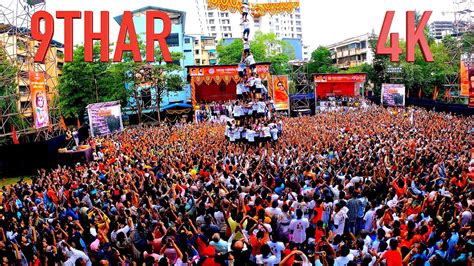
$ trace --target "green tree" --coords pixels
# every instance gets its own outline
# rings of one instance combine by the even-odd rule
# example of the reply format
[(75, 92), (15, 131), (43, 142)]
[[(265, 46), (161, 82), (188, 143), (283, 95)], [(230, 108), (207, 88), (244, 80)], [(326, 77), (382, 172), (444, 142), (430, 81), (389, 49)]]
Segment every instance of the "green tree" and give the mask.
[(314, 73), (334, 73), (338, 72), (338, 68), (337, 67), (333, 65), (333, 61), (331, 57), (331, 51), (327, 48), (323, 46), (319, 46), (317, 49), (312, 52), (310, 61), (309, 62), (306, 66), (309, 73), (313, 74)]
[(219, 60), (219, 64), (224, 65), (234, 64), (238, 64), (241, 60), (242, 57), (243, 43), (241, 39), (235, 39), (233, 42), (228, 45), (225, 45), (224, 40), (221, 40), (217, 46), (216, 51), (217, 49), (217, 53)]
[[(15, 93), (16, 87), (16, 81), (17, 67), (11, 63), (5, 50), (0, 47), (0, 96), (8, 96)], [(9, 97), (7, 98), (3, 98), (0, 101), (0, 114), (4, 112), (6, 107), (12, 102), (10, 101), (17, 101), (13, 98)], [(13, 105), (16, 106), (16, 104)]]
[(93, 47), (94, 53), (93, 62), (84, 62), (84, 46), (80, 45), (75, 47), (73, 61), (65, 64), (63, 70), (63, 74), (60, 78), (58, 88), (60, 96), (60, 103), (62, 115), (67, 118), (81, 116), (85, 111), (85, 107), (89, 104), (97, 102), (119, 100), (123, 102), (127, 100), (127, 93), (125, 89), (124, 84), (127, 79), (126, 71), (130, 65), (125, 63), (112, 64), (108, 62), (100, 62), (100, 47), (98, 42)]
[[(271, 33), (266, 34), (261, 32), (256, 32), (256, 33), (252, 41), (250, 41), (250, 48), (256, 62), (271, 62), (271, 72), (274, 74), (288, 74), (288, 61), (294, 59), (294, 48), (288, 43), (277, 38), (275, 34)], [(217, 54), (219, 58), (219, 64), (224, 65), (233, 64), (237, 64), (242, 61), (243, 43), (241, 39), (235, 39), (233, 42), (227, 45), (222, 40), (217, 47)]]

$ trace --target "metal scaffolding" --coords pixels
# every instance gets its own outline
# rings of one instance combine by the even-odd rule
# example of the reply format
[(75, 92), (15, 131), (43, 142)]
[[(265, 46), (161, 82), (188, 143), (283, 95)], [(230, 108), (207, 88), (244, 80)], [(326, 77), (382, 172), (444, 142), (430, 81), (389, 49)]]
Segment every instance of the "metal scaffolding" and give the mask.
[(295, 86), (295, 96), (290, 101), (291, 111), (300, 113), (307, 112), (311, 111), (310, 99), (309, 95), (314, 92), (313, 88), (310, 81), (311, 77), (310, 73), (306, 72), (309, 71), (305, 67), (308, 61), (298, 60), (288, 62), (291, 72), (290, 77)]
[[(13, 0), (8, 4), (0, 4), (0, 50), (2, 65), (0, 76), (0, 118), (0, 143), (6, 144), (11, 135), (12, 127), (16, 130), (18, 136), (22, 143), (47, 140), (63, 133), (59, 123), (60, 118), (58, 106), (58, 96), (56, 91), (49, 88), (56, 88), (58, 83), (57, 62), (57, 53), (50, 49), (42, 63), (34, 63), (34, 57), (39, 44), (31, 38), (31, 18), (34, 13), (45, 8), (45, 2), (41, 0)], [(44, 72), (50, 121), (50, 127), (36, 129), (34, 124), (29, 76), (30, 71)], [(61, 46), (63, 45), (53, 41), (52, 46)]]
[[(472, 0), (453, 0), (453, 11), (443, 12), (443, 14), (453, 14), (454, 16), (453, 31), (452, 36), (459, 41), (448, 42), (450, 41), (444, 43), (448, 52), (449, 56), (446, 64), (453, 66), (459, 66), (461, 59), (472, 59), (473, 57), (474, 43), (470, 42), (468, 38), (464, 38), (466, 34), (473, 34), (474, 30), (474, 26), (472, 23), (473, 12), (472, 7)], [(456, 91), (460, 91), (460, 76), (459, 71), (454, 74), (445, 74), (445, 82), (443, 86), (445, 90)]]

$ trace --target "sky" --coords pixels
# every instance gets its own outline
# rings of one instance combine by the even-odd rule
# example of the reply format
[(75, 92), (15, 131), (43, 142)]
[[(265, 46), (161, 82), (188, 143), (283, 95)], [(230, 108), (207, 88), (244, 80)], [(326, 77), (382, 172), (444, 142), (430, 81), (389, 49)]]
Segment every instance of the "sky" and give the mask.
[[(402, 39), (405, 35), (405, 13), (410, 10), (425, 11), (433, 11), (430, 22), (437, 20), (454, 20), (454, 15), (450, 13), (454, 10), (453, 0), (328, 0), (300, 0), (302, 13), (303, 43), (314, 49), (320, 45), (326, 45), (366, 33), (374, 31), (379, 34), (386, 11), (391, 10), (397, 11), (392, 25), (391, 32), (399, 32)], [(126, 11), (131, 11), (149, 5), (187, 11), (186, 28), (186, 34), (199, 34), (200, 30), (195, 0), (70, 0), (46, 0), (46, 10), (54, 15), (57, 10), (93, 11), (97, 18), (94, 22), (94, 30), (100, 30), (99, 17), (99, 12), (106, 10), (110, 12), (110, 39), (112, 43), (116, 40), (119, 30), (118, 24), (112, 18), (119, 15)], [(74, 22), (74, 44), (83, 43), (83, 20)], [(55, 20), (55, 40), (63, 42), (64, 29), (62, 20)], [(15, 0), (0, 0), (5, 3), (17, 1)], [(463, 0), (471, 3), (474, 0)], [(262, 2), (266, 0), (258, 0)]]

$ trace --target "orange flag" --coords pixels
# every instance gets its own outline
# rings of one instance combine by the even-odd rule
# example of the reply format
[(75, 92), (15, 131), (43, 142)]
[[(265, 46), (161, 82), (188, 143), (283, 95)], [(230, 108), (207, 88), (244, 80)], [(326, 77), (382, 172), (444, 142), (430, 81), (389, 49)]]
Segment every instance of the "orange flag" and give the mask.
[(63, 130), (67, 130), (67, 126), (66, 125), (63, 117), (61, 115), (60, 121), (60, 125)]
[(79, 118), (77, 118), (77, 127), (78, 129), (81, 128), (81, 124)]
[(48, 124), (48, 132), (52, 132), (53, 130), (51, 123), (50, 121)]
[(420, 88), (418, 93), (418, 97), (421, 98), (422, 96), (422, 89)]
[(15, 144), (19, 144), (19, 142), (16, 131), (13, 125), (12, 126), (12, 135), (13, 143)]
[(435, 100), (435, 102), (438, 96), (438, 90), (437, 86), (435, 86), (433, 96), (433, 100)]

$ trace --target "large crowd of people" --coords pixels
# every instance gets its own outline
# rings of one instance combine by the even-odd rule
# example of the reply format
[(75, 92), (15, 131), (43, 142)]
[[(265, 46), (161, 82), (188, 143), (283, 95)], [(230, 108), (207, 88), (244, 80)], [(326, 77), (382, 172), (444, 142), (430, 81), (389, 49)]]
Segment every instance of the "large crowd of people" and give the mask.
[(112, 136), (90, 139), (96, 160), (71, 167), (61, 166), (51, 170), (39, 170), (30, 183), (24, 182), (2, 188), (0, 216), (0, 258), (3, 265), (336, 265), (471, 265), (474, 237), (472, 227), (474, 162), (472, 155), (474, 124), (472, 117), (461, 117), (417, 109), (414, 116), (408, 117), (405, 110), (392, 111), (371, 104), (366, 108), (318, 114), (310, 117), (284, 118), (285, 128), (278, 142), (255, 146), (244, 143), (230, 143), (224, 137), (225, 125), (214, 123), (197, 123), (166, 126), (129, 128)]

